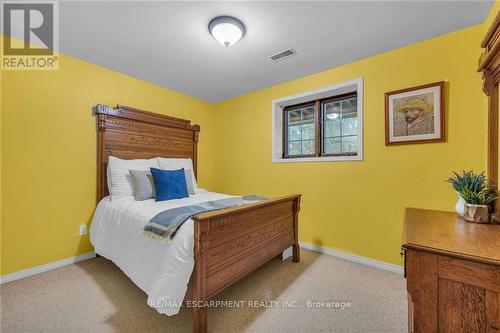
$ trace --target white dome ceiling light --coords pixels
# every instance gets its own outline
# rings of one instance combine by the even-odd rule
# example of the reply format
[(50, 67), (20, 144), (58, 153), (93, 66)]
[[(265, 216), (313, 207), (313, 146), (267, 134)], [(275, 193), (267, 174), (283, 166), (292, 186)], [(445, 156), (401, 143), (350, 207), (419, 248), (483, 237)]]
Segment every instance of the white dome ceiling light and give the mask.
[(237, 42), (244, 36), (245, 32), (245, 27), (243, 23), (239, 20), (233, 17), (229, 16), (218, 16), (211, 20), (208, 27), (210, 33), (218, 42), (226, 47), (232, 46)]

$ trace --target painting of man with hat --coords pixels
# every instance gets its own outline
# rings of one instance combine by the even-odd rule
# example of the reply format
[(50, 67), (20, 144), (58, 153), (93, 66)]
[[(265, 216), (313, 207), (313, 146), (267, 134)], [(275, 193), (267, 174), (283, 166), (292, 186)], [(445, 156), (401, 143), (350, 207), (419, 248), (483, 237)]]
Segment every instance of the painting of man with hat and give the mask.
[(432, 96), (432, 94), (427, 94), (417, 97), (403, 98), (398, 101), (395, 101), (395, 111), (398, 112), (394, 114), (395, 120), (395, 125), (394, 136), (404, 136), (413, 135), (430, 134), (434, 133), (434, 111), (433, 105), (430, 104), (425, 100)]
[(444, 82), (437, 83), (386, 93), (386, 145), (396, 144), (440, 141), (444, 141)]

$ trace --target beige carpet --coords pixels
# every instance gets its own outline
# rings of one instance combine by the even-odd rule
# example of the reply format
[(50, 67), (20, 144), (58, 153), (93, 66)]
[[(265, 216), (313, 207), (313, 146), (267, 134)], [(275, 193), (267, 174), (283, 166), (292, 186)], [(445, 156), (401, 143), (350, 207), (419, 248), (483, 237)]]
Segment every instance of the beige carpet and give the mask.
[[(382, 332), (405, 332), (407, 311), (405, 284), (403, 276), (303, 250), (301, 263), (297, 264), (290, 261), (273, 260), (222, 293), (217, 299), (252, 301), (241, 308), (213, 308), (209, 310), (209, 326), (211, 332)], [(101, 257), (2, 285), (1, 290), (1, 332), (51, 332), (191, 332), (191, 312), (184, 308), (178, 315), (171, 317), (161, 315), (146, 305), (146, 295), (137, 287), (111, 262)], [(307, 301), (349, 301), (351, 306), (343, 309), (327, 308), (307, 308)], [(290, 301), (287, 307), (247, 307), (262, 300)]]

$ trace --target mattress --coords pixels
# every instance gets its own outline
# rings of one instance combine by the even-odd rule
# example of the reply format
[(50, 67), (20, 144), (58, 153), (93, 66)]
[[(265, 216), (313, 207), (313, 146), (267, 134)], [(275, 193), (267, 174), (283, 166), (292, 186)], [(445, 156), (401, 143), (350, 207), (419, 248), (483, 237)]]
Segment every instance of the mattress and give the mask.
[(153, 199), (142, 201), (135, 201), (133, 197), (125, 197), (111, 200), (109, 196), (102, 199), (96, 209), (90, 230), (90, 238), (96, 253), (112, 261), (140, 288), (148, 295), (147, 303), (159, 312), (170, 316), (178, 313), (187, 290), (187, 286), (194, 267), (194, 258), (193, 221), (190, 219), (183, 224), (170, 242), (166, 243), (151, 238), (143, 234), (143, 229), (147, 222), (155, 215), (165, 210), (197, 203), (226, 198), (231, 196), (198, 189), (197, 193), (187, 198), (158, 202)]

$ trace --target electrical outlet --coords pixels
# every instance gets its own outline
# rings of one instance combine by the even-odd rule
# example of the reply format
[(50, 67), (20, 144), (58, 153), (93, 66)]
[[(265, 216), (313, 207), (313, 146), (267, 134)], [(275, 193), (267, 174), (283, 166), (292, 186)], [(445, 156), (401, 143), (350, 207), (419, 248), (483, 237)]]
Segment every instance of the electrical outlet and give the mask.
[(79, 234), (82, 235), (86, 235), (87, 233), (87, 226), (85, 224), (81, 224), (83, 225), (80, 225), (79, 230)]

